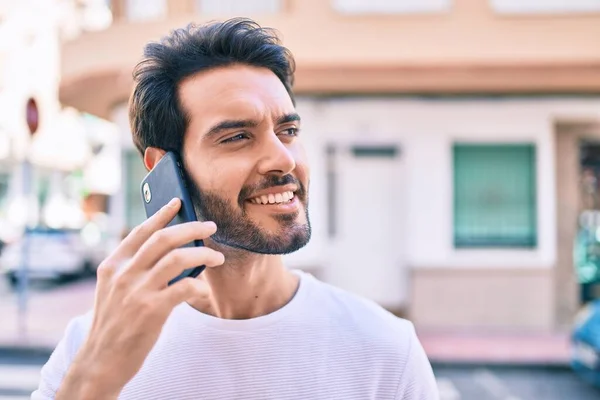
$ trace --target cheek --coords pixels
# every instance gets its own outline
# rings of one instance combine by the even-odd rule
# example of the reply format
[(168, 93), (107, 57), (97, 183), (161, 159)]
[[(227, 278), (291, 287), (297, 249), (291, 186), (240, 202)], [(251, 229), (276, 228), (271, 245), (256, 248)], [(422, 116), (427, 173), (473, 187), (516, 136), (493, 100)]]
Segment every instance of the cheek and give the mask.
[(223, 198), (236, 203), (241, 190), (246, 180), (248, 169), (238, 163), (233, 160), (224, 160), (222, 159), (217, 162), (212, 162), (201, 171), (199, 171), (199, 182), (203, 182), (202, 190), (213, 193)]
[(295, 172), (298, 178), (304, 183), (308, 180), (310, 172), (310, 168), (309, 166), (308, 159), (305, 148), (301, 145), (297, 145), (292, 151), (296, 164), (296, 168)]

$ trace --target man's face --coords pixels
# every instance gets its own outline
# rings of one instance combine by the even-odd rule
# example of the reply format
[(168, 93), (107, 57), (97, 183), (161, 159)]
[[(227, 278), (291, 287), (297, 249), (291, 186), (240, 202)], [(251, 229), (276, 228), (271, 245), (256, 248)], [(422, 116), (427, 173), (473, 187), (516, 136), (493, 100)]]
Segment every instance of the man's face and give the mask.
[(183, 81), (179, 88), (180, 101), (190, 120), (184, 139), (183, 158), (191, 186), (190, 190), (199, 219), (215, 221), (219, 230), (210, 239), (220, 244), (256, 253), (271, 254), (286, 254), (302, 248), (310, 240), (310, 225), (308, 215), (308, 169), (305, 153), (299, 137), (300, 120), (285, 87), (269, 69), (235, 65), (203, 72)]

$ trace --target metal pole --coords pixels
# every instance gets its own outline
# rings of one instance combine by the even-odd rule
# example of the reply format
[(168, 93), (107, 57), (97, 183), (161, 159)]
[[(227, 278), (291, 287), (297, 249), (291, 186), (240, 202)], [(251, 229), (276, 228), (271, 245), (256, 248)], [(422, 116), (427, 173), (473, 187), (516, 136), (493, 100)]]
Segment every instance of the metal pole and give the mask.
[(19, 339), (23, 345), (28, 342), (27, 316), (28, 290), (29, 281), (28, 278), (29, 254), (29, 236), (27, 232), (29, 225), (29, 209), (31, 197), (31, 163), (26, 159), (23, 163), (22, 177), (23, 181), (23, 192), (26, 198), (25, 226), (24, 234), (22, 239), (21, 256), (21, 261), (18, 276), (18, 327)]

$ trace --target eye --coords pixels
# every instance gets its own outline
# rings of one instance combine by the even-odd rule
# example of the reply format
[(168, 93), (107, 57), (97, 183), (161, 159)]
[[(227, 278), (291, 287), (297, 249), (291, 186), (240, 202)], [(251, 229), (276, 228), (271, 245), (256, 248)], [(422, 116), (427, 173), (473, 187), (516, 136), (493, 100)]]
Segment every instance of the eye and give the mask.
[(280, 132), (288, 136), (298, 136), (299, 130), (297, 127), (290, 127), (292, 128), (288, 128)]
[(244, 133), (240, 133), (236, 135), (228, 138), (222, 141), (221, 143), (230, 143), (235, 142), (249, 138), (248, 134)]

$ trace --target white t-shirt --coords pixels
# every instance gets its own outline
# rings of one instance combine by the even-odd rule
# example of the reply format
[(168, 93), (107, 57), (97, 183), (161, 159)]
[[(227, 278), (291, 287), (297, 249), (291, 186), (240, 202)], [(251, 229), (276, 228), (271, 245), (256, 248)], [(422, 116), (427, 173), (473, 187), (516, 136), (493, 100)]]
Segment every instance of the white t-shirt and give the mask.
[[(157, 342), (138, 373), (125, 387), (119, 398), (125, 400), (163, 400), (238, 399), (317, 400), (321, 399), (360, 400), (371, 399), (438, 400), (438, 392), (431, 366), (410, 322), (396, 317), (376, 304), (317, 280), (311, 275), (294, 270), (300, 277), (300, 285), (293, 299), (282, 308), (268, 315), (246, 320), (227, 320), (200, 313), (185, 302), (177, 306), (169, 317)], [(65, 335), (42, 370), (40, 387), (31, 395), (33, 400), (52, 400), (67, 370), (90, 327), (91, 313), (74, 319), (69, 325)]]

